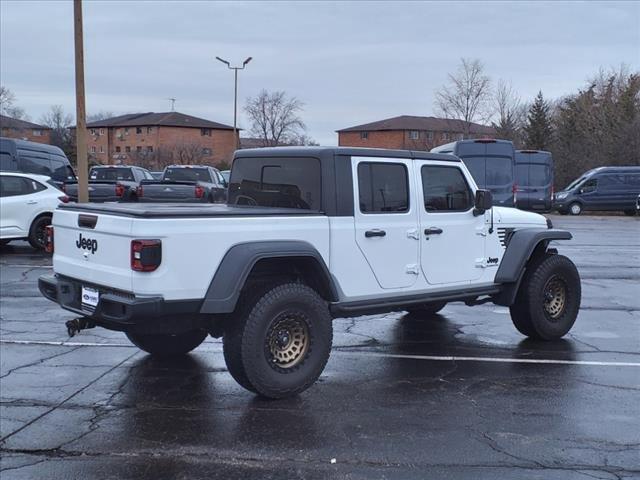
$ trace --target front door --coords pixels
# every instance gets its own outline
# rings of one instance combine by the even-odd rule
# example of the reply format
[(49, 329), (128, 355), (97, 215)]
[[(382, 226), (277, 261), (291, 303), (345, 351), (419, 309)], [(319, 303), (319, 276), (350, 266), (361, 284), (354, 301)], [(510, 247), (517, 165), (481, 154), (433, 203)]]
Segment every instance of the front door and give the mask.
[(355, 226), (356, 242), (381, 288), (390, 289), (409, 287), (415, 283), (419, 275), (419, 245), (417, 207), (410, 202), (412, 170), (411, 160), (395, 158), (352, 157), (353, 178), (357, 178), (355, 197), (356, 202), (355, 215)]
[(422, 272), (429, 284), (452, 284), (472, 281), (481, 277), (484, 268), (494, 267), (494, 262), (484, 258), (486, 228), (484, 215), (473, 216), (474, 200), (468, 180), (460, 166), (449, 164), (435, 165), (431, 162), (416, 162), (417, 176), (420, 180), (419, 193), (423, 201), (420, 207), (421, 266)]

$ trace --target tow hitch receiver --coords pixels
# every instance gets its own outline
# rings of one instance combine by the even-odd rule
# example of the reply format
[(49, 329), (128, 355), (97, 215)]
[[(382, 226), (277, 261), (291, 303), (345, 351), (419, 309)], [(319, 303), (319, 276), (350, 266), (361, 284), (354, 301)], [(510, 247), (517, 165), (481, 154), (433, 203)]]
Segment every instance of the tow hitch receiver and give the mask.
[(82, 330), (96, 327), (95, 326), (95, 323), (86, 317), (81, 317), (68, 321), (65, 324), (69, 337), (73, 337)]

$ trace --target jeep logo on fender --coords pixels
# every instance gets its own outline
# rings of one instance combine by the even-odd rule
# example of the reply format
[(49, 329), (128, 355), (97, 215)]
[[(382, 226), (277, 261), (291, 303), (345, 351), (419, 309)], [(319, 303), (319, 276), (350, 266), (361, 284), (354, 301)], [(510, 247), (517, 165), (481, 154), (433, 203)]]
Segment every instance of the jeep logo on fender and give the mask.
[(89, 250), (93, 255), (97, 251), (98, 245), (97, 240), (88, 238), (84, 238), (80, 232), (78, 240), (75, 242), (77, 249), (82, 249)]
[(498, 262), (498, 258), (496, 257), (489, 257), (487, 260), (487, 264), (497, 264)]

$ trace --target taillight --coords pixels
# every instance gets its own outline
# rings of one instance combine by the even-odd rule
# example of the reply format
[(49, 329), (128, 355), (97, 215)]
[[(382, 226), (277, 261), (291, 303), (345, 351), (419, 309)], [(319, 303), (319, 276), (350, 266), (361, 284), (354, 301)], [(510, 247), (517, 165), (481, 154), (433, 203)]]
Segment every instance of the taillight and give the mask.
[(155, 240), (131, 240), (131, 269), (135, 271), (146, 272), (151, 272), (156, 270), (160, 264), (162, 255), (161, 240), (153, 239)]
[(52, 254), (54, 251), (54, 229), (52, 225), (49, 225), (45, 227), (45, 251)]
[(204, 196), (205, 191), (204, 187), (200, 186), (201, 185), (196, 185), (195, 188), (195, 197), (198, 198), (203, 198)]
[(116, 184), (115, 189), (115, 194), (117, 197), (121, 197), (123, 196), (125, 191), (125, 187), (121, 184)]
[(144, 193), (143, 187), (141, 185), (136, 188), (136, 193), (137, 197), (142, 197)]
[(63, 196), (58, 197), (58, 200), (63, 203), (68, 203), (70, 200), (68, 196), (65, 195)]

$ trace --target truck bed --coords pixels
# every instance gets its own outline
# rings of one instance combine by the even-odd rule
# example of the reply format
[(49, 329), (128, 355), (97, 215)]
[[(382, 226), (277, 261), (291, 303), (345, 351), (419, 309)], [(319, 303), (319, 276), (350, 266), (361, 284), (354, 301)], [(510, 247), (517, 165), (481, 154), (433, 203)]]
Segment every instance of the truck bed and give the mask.
[(69, 203), (61, 205), (59, 209), (89, 213), (142, 218), (217, 217), (242, 216), (290, 216), (294, 215), (305, 216), (312, 216), (325, 215), (321, 212), (299, 209), (233, 205), (219, 204), (185, 203), (181, 204), (167, 203), (154, 203), (90, 204)]

